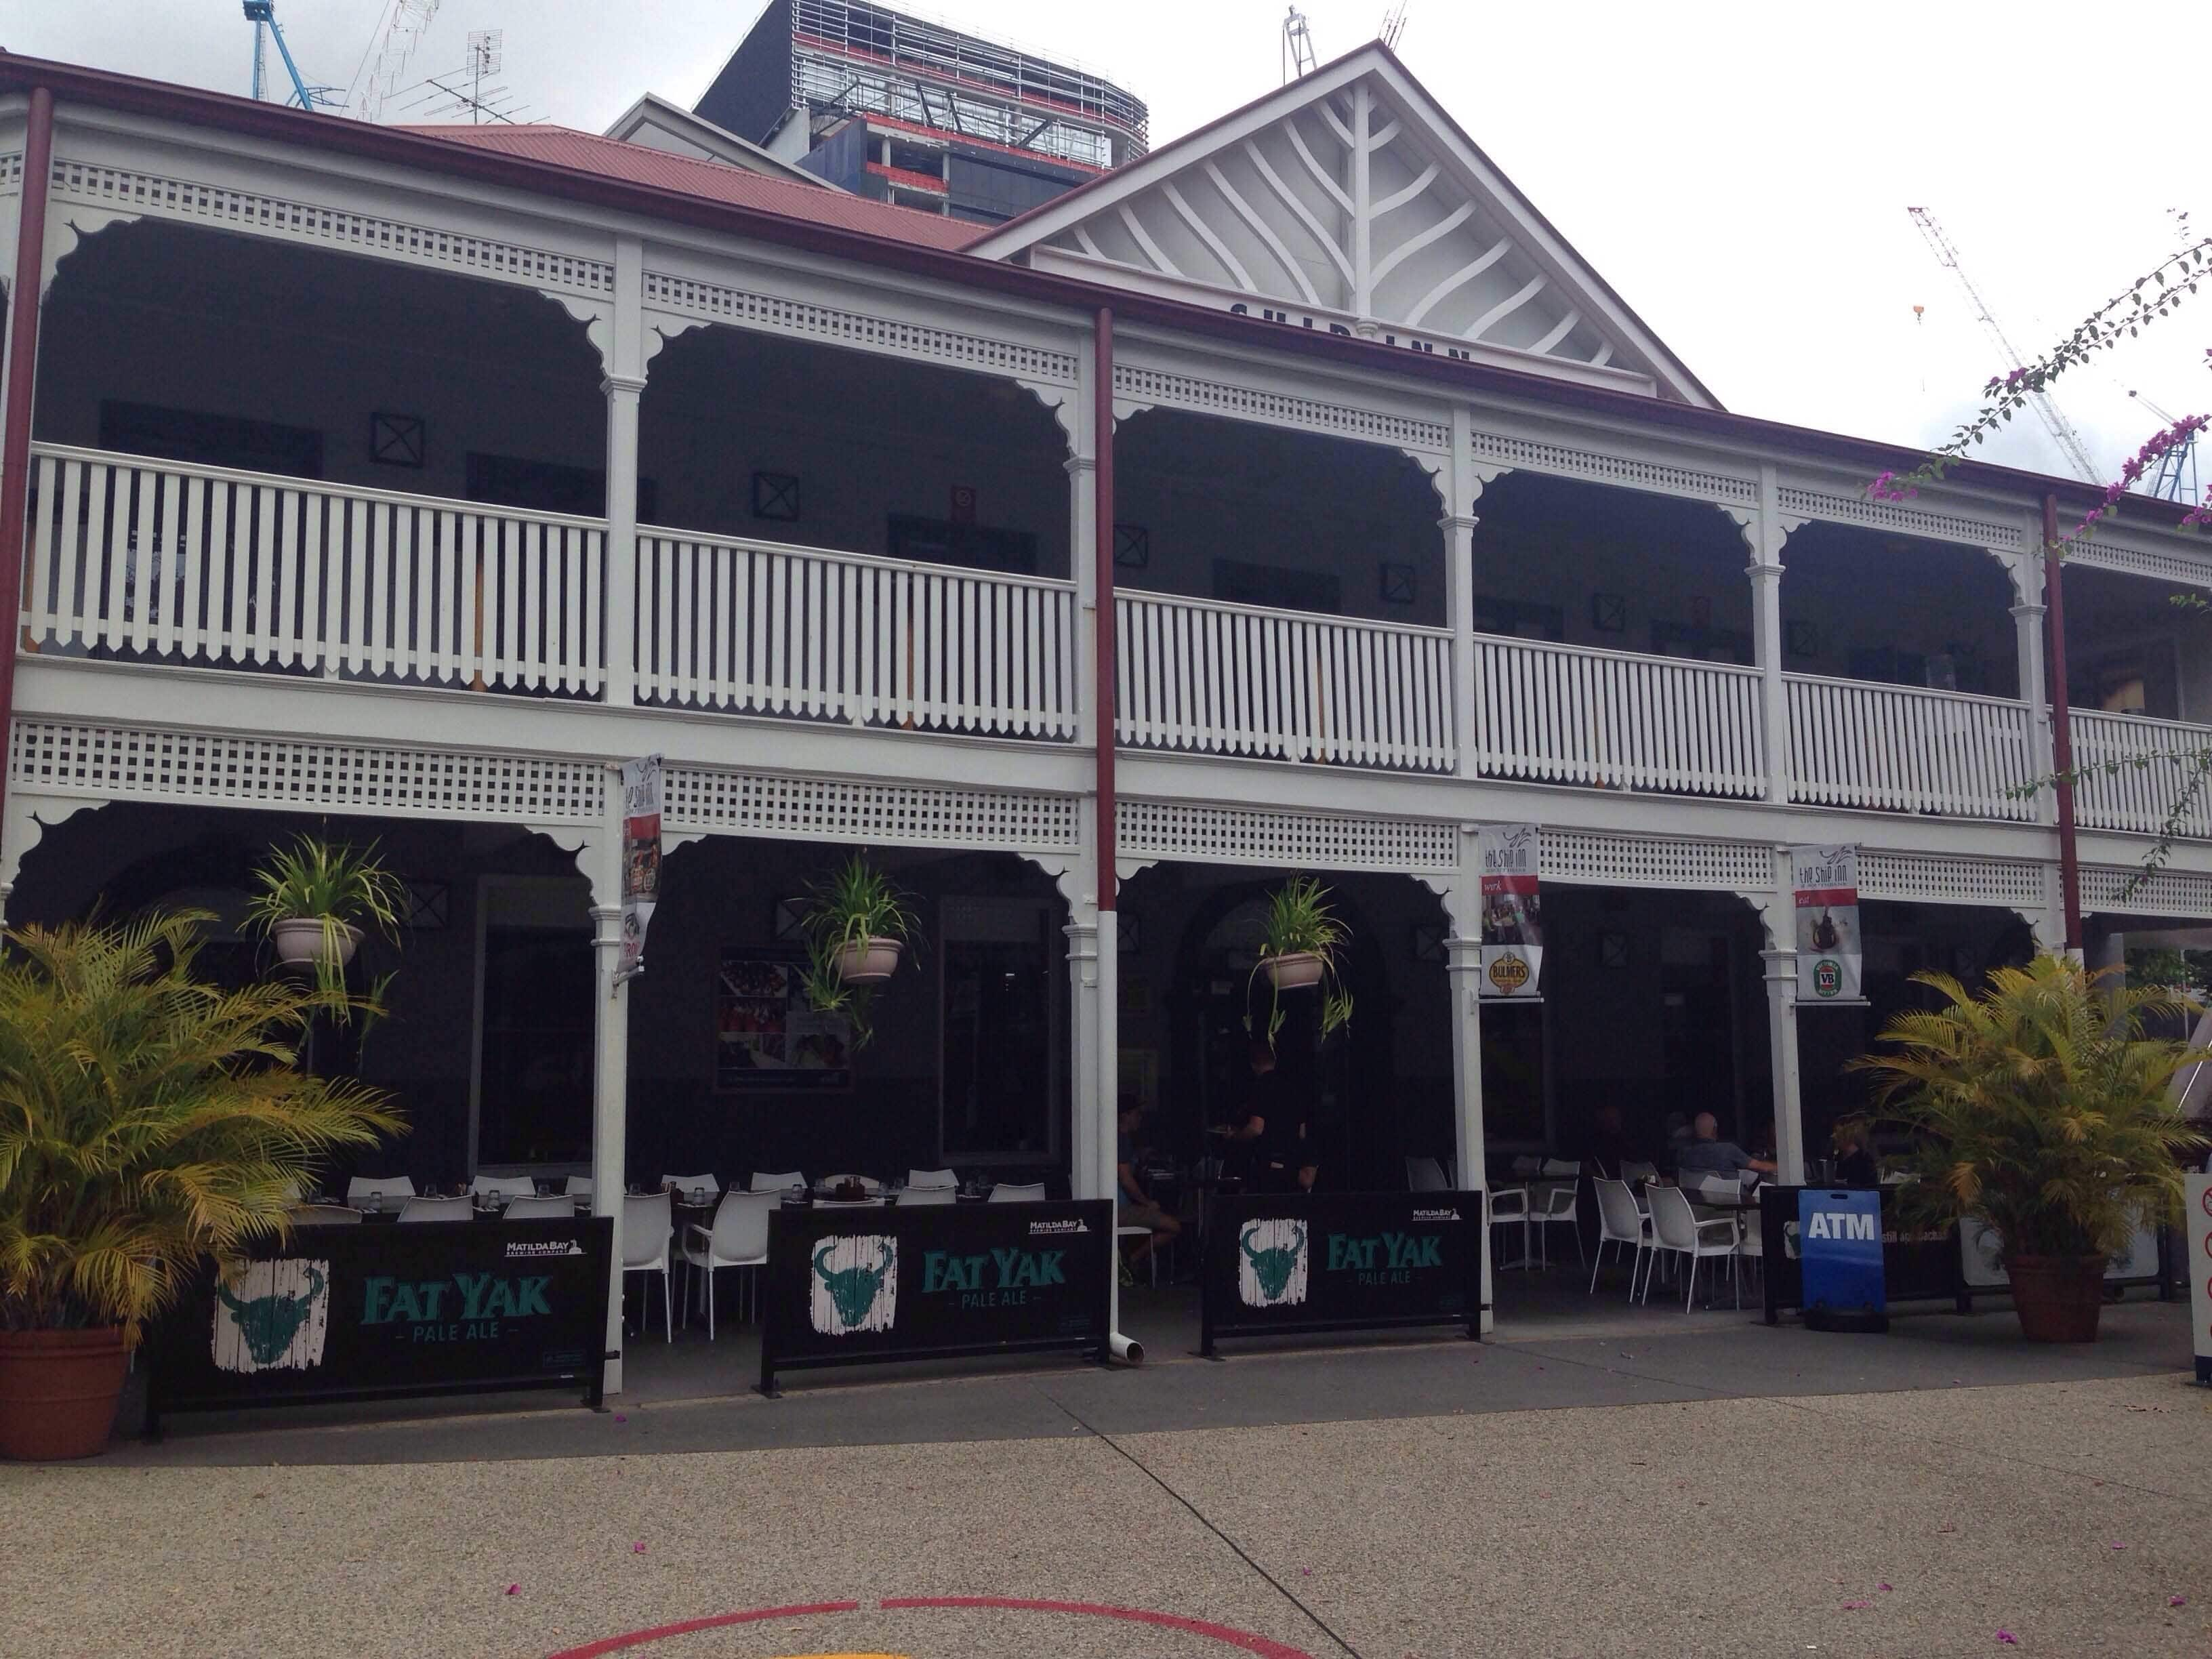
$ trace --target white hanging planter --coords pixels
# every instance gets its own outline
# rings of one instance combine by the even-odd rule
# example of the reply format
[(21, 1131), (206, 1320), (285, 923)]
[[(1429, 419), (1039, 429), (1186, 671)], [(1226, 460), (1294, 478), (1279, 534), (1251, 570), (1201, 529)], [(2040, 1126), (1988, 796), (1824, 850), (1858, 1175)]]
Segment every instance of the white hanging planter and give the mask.
[(1267, 957), (1264, 965), (1275, 988), (1279, 991), (1311, 988), (1319, 983), (1323, 975), (1324, 964), (1322, 957), (1311, 952), (1298, 951)]
[(894, 938), (871, 936), (864, 944), (855, 943), (841, 947), (835, 955), (840, 979), (847, 984), (868, 984), (886, 981), (894, 975), (900, 963), (902, 942)]
[(350, 962), (361, 938), (360, 929), (339, 921), (326, 934), (325, 920), (319, 918), (289, 918), (274, 922), (270, 933), (278, 962), (289, 965), (344, 967)]

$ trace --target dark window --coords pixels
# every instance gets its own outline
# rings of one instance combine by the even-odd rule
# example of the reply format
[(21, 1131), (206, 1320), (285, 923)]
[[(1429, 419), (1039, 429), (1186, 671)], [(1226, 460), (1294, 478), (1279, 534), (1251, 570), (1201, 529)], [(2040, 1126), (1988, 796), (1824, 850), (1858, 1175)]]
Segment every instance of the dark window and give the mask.
[(947, 1160), (996, 1156), (1042, 1159), (1051, 1157), (1054, 1103), (1051, 1003), (1054, 963), (1042, 939), (1031, 941), (947, 940), (944, 946), (945, 982), (942, 1155)]
[(317, 430), (251, 419), (108, 400), (100, 405), (100, 446), (106, 450), (200, 465), (308, 478), (322, 477), (323, 434)]
[[(538, 460), (471, 452), (466, 457), (465, 495), (472, 501), (575, 516), (597, 518), (605, 516), (605, 476), (604, 471)], [(640, 522), (658, 522), (655, 481), (641, 476), (637, 484), (637, 517)]]
[(588, 1162), (592, 1147), (594, 967), (587, 935), (575, 930), (495, 925), (487, 928), (483, 950), (483, 1015), (478, 1105), (477, 1163), (489, 1165)]
[(1036, 538), (1032, 533), (894, 514), (889, 518), (888, 546), (892, 558), (956, 565), (975, 569), (1033, 575), (1036, 568)]
[(1559, 605), (1480, 597), (1474, 599), (1474, 627), (1480, 631), (1513, 637), (1561, 642), (1565, 640), (1564, 608)]
[(1218, 557), (1212, 562), (1212, 598), (1224, 602), (1335, 614), (1341, 611), (1341, 580), (1334, 573), (1304, 571)]
[(1652, 626), (1652, 648), (1656, 654), (1752, 666), (1756, 654), (1748, 632), (1692, 624), (1656, 623)]

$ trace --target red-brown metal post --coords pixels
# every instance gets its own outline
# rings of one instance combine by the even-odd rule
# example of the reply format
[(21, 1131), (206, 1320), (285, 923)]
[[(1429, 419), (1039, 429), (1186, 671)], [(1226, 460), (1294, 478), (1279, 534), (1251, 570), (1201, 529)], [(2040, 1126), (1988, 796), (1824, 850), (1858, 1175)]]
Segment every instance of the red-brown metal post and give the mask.
[(1096, 663), (1095, 668), (1097, 909), (1110, 915), (1116, 908), (1116, 816), (1115, 766), (1117, 722), (1114, 538), (1115, 491), (1114, 474), (1113, 315), (1110, 307), (1100, 307), (1096, 318), (1094, 376)]
[(2065, 948), (2079, 960), (2084, 949), (2075, 818), (2063, 586), (2063, 566), (2057, 530), (2057, 506), (2055, 495), (2046, 493), (2043, 504), (2044, 564), (2054, 747), (2055, 782)]
[(12, 732), (13, 695), (19, 639), (32, 422), (48, 195), (52, 170), (53, 99), (49, 88), (37, 85), (29, 96), (15, 264), (9, 302), (3, 442), (0, 442), (0, 805), (5, 801)]

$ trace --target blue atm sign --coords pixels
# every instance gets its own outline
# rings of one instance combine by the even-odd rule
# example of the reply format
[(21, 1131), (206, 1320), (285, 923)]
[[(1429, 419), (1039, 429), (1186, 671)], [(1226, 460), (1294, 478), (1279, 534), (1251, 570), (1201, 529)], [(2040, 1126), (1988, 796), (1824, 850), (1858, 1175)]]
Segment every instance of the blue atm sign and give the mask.
[(1869, 1190), (1808, 1189), (1799, 1193), (1799, 1244), (1802, 1273), (1802, 1304), (1808, 1325), (1817, 1328), (1876, 1330), (1887, 1328), (1881, 1193)]

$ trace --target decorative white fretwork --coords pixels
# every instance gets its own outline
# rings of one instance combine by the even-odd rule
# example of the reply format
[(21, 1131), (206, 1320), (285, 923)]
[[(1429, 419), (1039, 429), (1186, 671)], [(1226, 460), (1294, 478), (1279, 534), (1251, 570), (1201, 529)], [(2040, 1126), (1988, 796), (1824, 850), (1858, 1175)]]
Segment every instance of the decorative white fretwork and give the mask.
[(310, 740), (19, 718), (14, 726), (9, 773), (14, 784), (46, 793), (236, 806), (529, 823), (600, 822), (605, 812), (605, 769), (598, 763), (564, 757)]
[(1340, 870), (1455, 871), (1458, 863), (1458, 829), (1455, 822), (1360, 817), (1122, 799), (1117, 805), (1118, 853), (1134, 858)]
[(1118, 413), (1123, 403), (1143, 406), (1165, 405), (1237, 419), (1290, 426), (1434, 453), (1449, 452), (1449, 428), (1443, 422), (1271, 391), (1262, 387), (1227, 384), (1160, 369), (1117, 363), (1114, 371)]
[(665, 774), (665, 815), (672, 828), (698, 832), (890, 845), (942, 846), (1022, 852), (1073, 852), (1079, 844), (1078, 799), (1074, 795), (831, 779), (671, 765)]
[(1770, 890), (1773, 884), (1773, 851), (1766, 843), (1698, 841), (1590, 830), (1565, 830), (1547, 826), (1540, 833), (1540, 872), (1545, 879), (1616, 886), (1747, 892)]
[(252, 234), (286, 238), (494, 279), (586, 294), (612, 294), (615, 271), (611, 264), (490, 237), (473, 235), (271, 195), (56, 157), (52, 190), (58, 200), (88, 203), (112, 215), (151, 215)]
[(1846, 496), (1787, 484), (1778, 489), (1778, 504), (1783, 514), (1806, 519), (1832, 521), (1896, 532), (1936, 540), (1962, 543), (1986, 550), (2014, 549), (2023, 542), (2022, 522), (1978, 517), (1963, 512), (1880, 501), (1856, 495)]
[(1563, 475), (1614, 485), (1711, 501), (1756, 505), (1758, 489), (1757, 478), (1710, 472), (1674, 464), (1603, 453), (1476, 429), (1473, 434), (1472, 454), (1477, 460), (1503, 463), (1511, 468)]
[(2190, 920), (2212, 920), (2212, 873), (2166, 870), (2147, 879), (2137, 890), (2124, 897), (2123, 893), (2140, 872), (2136, 867), (2084, 866), (2081, 872), (2081, 902), (2084, 911), (2138, 914)]
[(2199, 540), (2196, 548), (2160, 549), (2119, 542), (2101, 532), (2071, 543), (2066, 553), (2066, 562), (2203, 587), (2212, 586), (2212, 541)]
[(1859, 890), (1863, 898), (2029, 908), (2045, 902), (2044, 866), (2035, 861), (1862, 850), (1858, 860)]
[(887, 317), (873, 316), (793, 298), (769, 295), (648, 270), (642, 277), (647, 306), (750, 328), (1059, 386), (1075, 386), (1079, 363), (1076, 354)]

